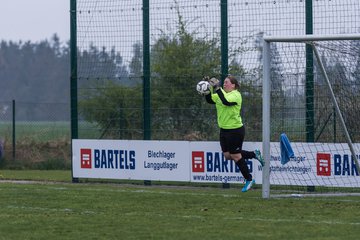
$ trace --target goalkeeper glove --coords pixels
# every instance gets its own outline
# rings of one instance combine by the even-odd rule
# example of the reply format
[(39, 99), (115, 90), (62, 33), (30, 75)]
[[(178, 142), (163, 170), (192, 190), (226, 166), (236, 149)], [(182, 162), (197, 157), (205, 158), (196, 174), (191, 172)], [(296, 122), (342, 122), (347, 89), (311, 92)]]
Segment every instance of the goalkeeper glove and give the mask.
[(207, 81), (208, 83), (210, 79), (209, 76), (203, 76), (202, 82), (203, 81)]
[(216, 92), (220, 87), (220, 81), (216, 78), (212, 77), (209, 81), (208, 79), (210, 85), (213, 87), (213, 92)]

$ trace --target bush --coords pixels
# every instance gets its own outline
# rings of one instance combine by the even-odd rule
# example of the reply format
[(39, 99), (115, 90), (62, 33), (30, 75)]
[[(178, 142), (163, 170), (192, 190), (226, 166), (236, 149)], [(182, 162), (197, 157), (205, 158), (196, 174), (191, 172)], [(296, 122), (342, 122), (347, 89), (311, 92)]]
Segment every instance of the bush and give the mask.
[(5, 169), (26, 169), (49, 170), (66, 170), (71, 169), (71, 146), (69, 141), (64, 140), (50, 141), (41, 143), (25, 139), (16, 143), (15, 152), (15, 159), (13, 158), (12, 145), (5, 142), (3, 155), (0, 159), (0, 168)]

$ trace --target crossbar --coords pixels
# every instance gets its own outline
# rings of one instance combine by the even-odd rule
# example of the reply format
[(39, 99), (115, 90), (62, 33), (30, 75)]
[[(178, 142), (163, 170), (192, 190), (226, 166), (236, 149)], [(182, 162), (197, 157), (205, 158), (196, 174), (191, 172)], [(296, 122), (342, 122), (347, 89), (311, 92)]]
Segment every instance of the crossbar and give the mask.
[(339, 35), (308, 35), (288, 36), (264, 36), (264, 41), (269, 42), (290, 42), (319, 41), (323, 41), (344, 40), (360, 40), (360, 34), (343, 34)]

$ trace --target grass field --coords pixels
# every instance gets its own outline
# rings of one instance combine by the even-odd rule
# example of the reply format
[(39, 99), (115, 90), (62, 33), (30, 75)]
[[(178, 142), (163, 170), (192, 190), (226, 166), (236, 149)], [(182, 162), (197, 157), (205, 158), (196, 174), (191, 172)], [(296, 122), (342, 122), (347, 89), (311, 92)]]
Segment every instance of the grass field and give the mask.
[[(277, 239), (358, 239), (360, 232), (360, 197), (288, 198), (263, 200), (259, 189), (244, 193), (240, 193), (240, 187), (234, 185), (229, 189), (214, 187), (174, 186), (153, 185), (149, 186), (119, 183), (80, 183), (72, 184), (69, 171), (0, 171), (2, 180), (0, 184), (0, 239)], [(37, 180), (28, 182), (20, 181), (13, 182), (11, 179)]]
[[(70, 141), (71, 137), (70, 136), (71, 129), (70, 122), (66, 121), (17, 121), (15, 125), (16, 140), (19, 141), (27, 140), (25, 141), (44, 142), (58, 140), (66, 140)], [(101, 132), (96, 125), (88, 122), (79, 121), (79, 135), (83, 138), (99, 138)], [(13, 129), (12, 122), (6, 121), (0, 121), (0, 139), (8, 139), (11, 143), (13, 135)]]

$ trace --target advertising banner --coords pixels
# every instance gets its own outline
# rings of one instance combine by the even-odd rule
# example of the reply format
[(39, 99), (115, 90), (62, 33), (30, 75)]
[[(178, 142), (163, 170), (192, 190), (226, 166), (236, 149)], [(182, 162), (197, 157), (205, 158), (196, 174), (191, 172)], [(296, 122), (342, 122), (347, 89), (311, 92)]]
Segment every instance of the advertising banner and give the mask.
[[(72, 151), (73, 178), (92, 178), (146, 180), (175, 181), (217, 183), (243, 183), (244, 179), (238, 167), (234, 161), (225, 159), (222, 153), (219, 142), (160, 141), (124, 140), (73, 140)], [(280, 143), (273, 142), (270, 146), (271, 151), (270, 162), (270, 185), (279, 185), (319, 186), (340, 187), (360, 187), (360, 177), (350, 153), (347, 144), (317, 143), (291, 143), (294, 154), (286, 161), (281, 161)], [(248, 159), (247, 164), (256, 183), (262, 184), (262, 167), (256, 159)], [(244, 142), (243, 150), (252, 151), (262, 148), (262, 142)], [(355, 149), (359, 149), (360, 145), (354, 144)]]
[(117, 179), (155, 180), (174, 181), (189, 181), (190, 175), (190, 163), (188, 157), (189, 142), (185, 141), (153, 141), (119, 140), (76, 140), (74, 139), (72, 143), (73, 178), (94, 178)]
[[(192, 182), (224, 183), (244, 183), (245, 180), (242, 175), (238, 167), (234, 161), (225, 159), (220, 146), (219, 142), (190, 142), (191, 178)], [(262, 182), (262, 167), (256, 159), (252, 159), (247, 161), (249, 168), (255, 182), (261, 184)], [(244, 142), (243, 150), (252, 151), (256, 149), (261, 149), (263, 143), (257, 142)]]
[[(293, 143), (291, 144), (294, 151), (294, 157), (290, 159), (290, 161), (285, 164), (281, 164), (280, 147), (280, 143), (272, 143), (271, 146), (270, 171), (270, 183), (273, 185), (288, 185), (311, 186), (351, 187), (360, 187), (360, 180), (359, 173), (356, 168), (355, 161), (351, 156), (349, 148), (347, 144), (339, 143)], [(354, 144), (354, 149), (359, 149), (360, 145), (358, 144)]]

